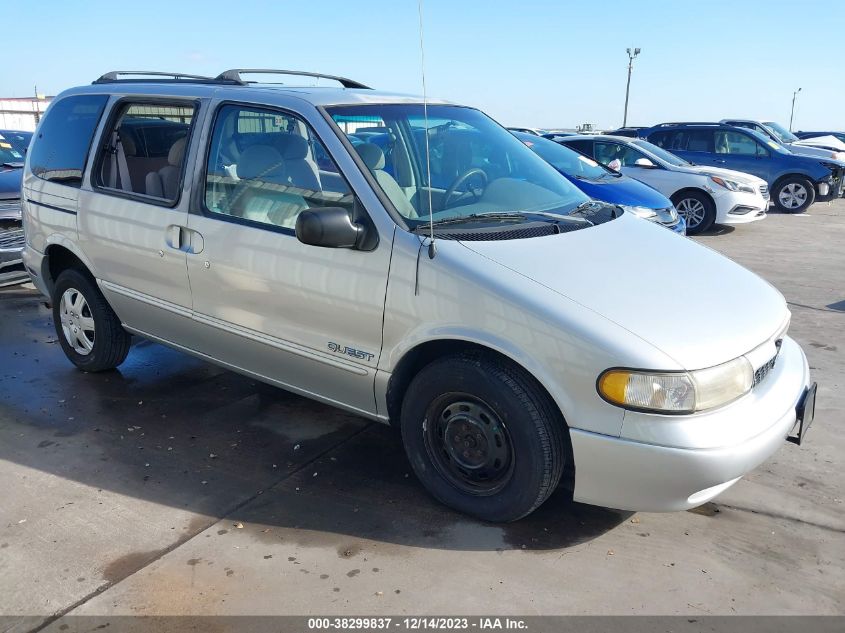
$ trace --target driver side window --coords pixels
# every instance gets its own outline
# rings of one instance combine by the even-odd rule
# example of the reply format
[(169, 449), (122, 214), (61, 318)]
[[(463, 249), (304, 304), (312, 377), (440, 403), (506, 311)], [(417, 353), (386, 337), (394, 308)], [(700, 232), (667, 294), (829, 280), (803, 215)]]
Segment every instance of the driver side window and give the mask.
[(234, 105), (225, 105), (217, 112), (208, 160), (206, 178), (205, 207), (209, 213), (290, 230), (294, 229), (298, 215), (307, 208), (330, 206), (352, 209), (353, 195), (330, 156), (308, 125), (301, 119), (281, 112)]

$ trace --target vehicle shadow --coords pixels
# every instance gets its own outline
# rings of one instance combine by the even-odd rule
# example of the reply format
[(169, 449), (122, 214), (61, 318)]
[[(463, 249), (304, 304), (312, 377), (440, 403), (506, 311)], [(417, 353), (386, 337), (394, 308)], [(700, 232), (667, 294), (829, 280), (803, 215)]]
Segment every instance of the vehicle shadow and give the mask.
[(121, 370), (89, 375), (72, 368), (58, 345), (49, 312), (36, 292), (18, 289), (0, 292), (0, 356), (6, 360), (0, 367), (0, 459), (104, 490), (209, 517), (195, 524), (207, 526), (217, 517), (273, 528), (273, 539), (281, 534), (297, 543), (348, 547), (351, 537), (419, 547), (459, 550), (543, 550), (570, 547), (595, 538), (625, 521), (632, 513), (577, 504), (565, 489), (558, 490), (538, 511), (518, 522), (505, 525), (485, 524), (448, 510), (428, 495), (416, 480), (405, 457), (398, 433), (393, 429), (256, 382), (153, 343), (137, 342)]

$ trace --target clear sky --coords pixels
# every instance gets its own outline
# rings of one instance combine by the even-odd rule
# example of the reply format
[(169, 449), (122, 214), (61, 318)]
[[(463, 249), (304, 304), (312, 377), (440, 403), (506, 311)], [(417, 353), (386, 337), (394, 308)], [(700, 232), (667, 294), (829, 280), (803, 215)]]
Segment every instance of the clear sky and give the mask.
[[(632, 78), (629, 124), (644, 125), (673, 120), (714, 120), (725, 117), (770, 118), (788, 124), (793, 90), (803, 88), (796, 103), (795, 129), (845, 129), (845, 2), (841, 0), (646, 0), (540, 1), (423, 0), (428, 94), (479, 107), (506, 125), (570, 127), (588, 121), (604, 127), (621, 125), (627, 67), (626, 47), (641, 47)], [(420, 94), (421, 90), (417, 1), (255, 0), (101, 0), (17, 2), (2, 0), (4, 62), (0, 67), (0, 96), (30, 96), (36, 83), (40, 93), (54, 94), (70, 86), (87, 83), (110, 69), (176, 70), (195, 74), (215, 74), (230, 67), (271, 67), (319, 71), (351, 77), (377, 88)]]

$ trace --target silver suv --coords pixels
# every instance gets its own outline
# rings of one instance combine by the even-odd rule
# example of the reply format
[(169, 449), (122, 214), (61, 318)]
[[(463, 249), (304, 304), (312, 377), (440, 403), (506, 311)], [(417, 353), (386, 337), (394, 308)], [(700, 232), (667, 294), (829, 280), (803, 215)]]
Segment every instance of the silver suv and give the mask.
[(352, 80), (313, 74), (340, 84), (338, 88), (254, 83), (243, 77), (271, 71), (233, 71), (214, 78), (115, 73), (57, 96), (40, 125), (26, 162), (24, 181), (25, 264), (36, 286), (52, 300), (55, 325), (66, 356), (84, 372), (114, 369), (127, 357), (132, 334), (160, 342), (269, 383), (399, 427), (412, 468), (425, 487), (443, 503), (485, 520), (510, 522), (535, 510), (563, 480), (578, 501), (627, 509), (665, 511), (689, 508), (711, 499), (770, 456), (792, 431), (800, 442), (812, 419), (815, 393), (803, 351), (786, 333), (790, 316), (782, 295), (752, 273), (708, 249), (615, 207), (590, 200), (520, 141), (476, 109), (375, 91)]

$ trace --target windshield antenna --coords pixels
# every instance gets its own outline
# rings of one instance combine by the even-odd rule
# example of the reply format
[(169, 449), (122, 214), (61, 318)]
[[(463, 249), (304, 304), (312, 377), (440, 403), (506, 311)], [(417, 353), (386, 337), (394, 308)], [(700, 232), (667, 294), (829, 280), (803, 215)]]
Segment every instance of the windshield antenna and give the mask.
[(425, 149), (426, 158), (427, 180), (428, 196), (430, 240), (428, 247), (428, 254), (430, 259), (435, 258), (436, 252), (433, 217), (432, 190), (430, 156), (428, 116), (427, 118), (427, 96), (425, 72), (424, 40), (423, 23), (423, 9), (422, 11), (423, 0), (418, 0), (419, 29), (421, 61), (421, 68), (423, 99), (424, 123)]

